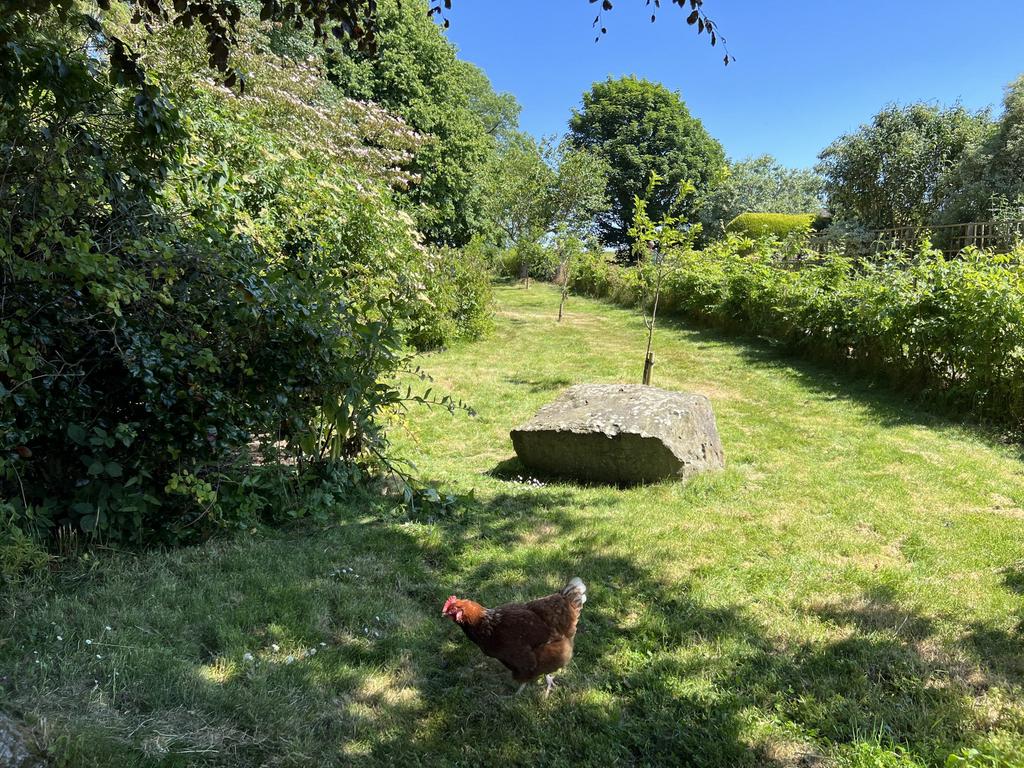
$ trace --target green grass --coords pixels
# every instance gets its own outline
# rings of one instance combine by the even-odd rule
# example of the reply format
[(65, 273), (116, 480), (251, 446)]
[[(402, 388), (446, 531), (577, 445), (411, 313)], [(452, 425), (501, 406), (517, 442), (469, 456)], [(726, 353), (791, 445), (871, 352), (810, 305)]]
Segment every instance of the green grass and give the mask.
[[(423, 358), (438, 387), (469, 400), (478, 418), (415, 411), (398, 445), (429, 480), (475, 499), (436, 516), (383, 513), (354, 502), (327, 528), (237, 535), (196, 548), (141, 555), (97, 555), (3, 595), (0, 651), (0, 706), (30, 723), (61, 765), (465, 765), (942, 766), (948, 754), (968, 746), (1009, 755), (1024, 744), (1024, 468), (1018, 451), (831, 372), (778, 357), (767, 347), (665, 323), (656, 336), (655, 384), (711, 396), (727, 454), (727, 471), (690, 481), (629, 489), (521, 483), (507, 432), (570, 383), (638, 380), (645, 332), (636, 314), (574, 297), (558, 326), (556, 291), (500, 287), (497, 330), (489, 340)], [(544, 594), (578, 573), (590, 586), (573, 660), (549, 701), (533, 689), (512, 700), (509, 674), (485, 658), (439, 612), (451, 592), (490, 604)]]

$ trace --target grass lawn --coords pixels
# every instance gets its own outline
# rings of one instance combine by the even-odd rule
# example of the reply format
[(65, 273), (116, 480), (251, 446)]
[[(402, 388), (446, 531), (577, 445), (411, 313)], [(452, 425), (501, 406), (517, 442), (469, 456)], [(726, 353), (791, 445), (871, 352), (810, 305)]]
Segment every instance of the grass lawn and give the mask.
[[(1, 596), (0, 706), (29, 723), (60, 764), (118, 766), (512, 765), (617, 766), (942, 766), (950, 753), (972, 746), (1006, 755), (1005, 766), (1021, 765), (1024, 743), (1024, 469), (1020, 452), (827, 370), (776, 356), (769, 347), (665, 322), (656, 337), (655, 385), (711, 396), (726, 452), (727, 471), (691, 481), (627, 489), (521, 482), (507, 432), (570, 383), (638, 381), (646, 332), (637, 314), (573, 297), (559, 326), (556, 290), (500, 287), (497, 329), (489, 340), (423, 358), (438, 387), (470, 401), (477, 418), (415, 411), (398, 446), (438, 488), (474, 493), (474, 500), (434, 518), (352, 504), (328, 527), (236, 534), (199, 547), (164, 553), (93, 556)], [(546, 594), (575, 574), (590, 587), (574, 658), (548, 701), (538, 685), (517, 698), (505, 668), (481, 655), (439, 611), (451, 592), (491, 604)]]

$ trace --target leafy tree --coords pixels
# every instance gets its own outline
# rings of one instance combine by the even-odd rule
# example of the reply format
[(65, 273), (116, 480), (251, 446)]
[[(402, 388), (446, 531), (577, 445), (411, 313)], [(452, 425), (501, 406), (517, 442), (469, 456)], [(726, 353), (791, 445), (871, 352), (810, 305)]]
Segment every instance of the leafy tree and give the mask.
[(545, 148), (528, 134), (517, 131), (502, 145), (489, 169), (485, 192), (490, 218), (497, 229), (499, 239), (505, 243), (514, 245), (526, 241), (533, 242), (542, 237), (548, 229), (552, 216), (551, 191), (557, 180), (557, 174), (545, 160)]
[(786, 168), (769, 154), (728, 163), (722, 182), (700, 201), (699, 218), (707, 235), (715, 237), (723, 237), (727, 223), (744, 213), (783, 213), (787, 214), (816, 213), (821, 209), (823, 179), (811, 170)]
[(461, 62), (461, 76), (467, 97), (469, 110), (479, 119), (486, 133), (498, 141), (507, 140), (517, 128), (521, 107), (513, 93), (497, 93), (483, 70), (467, 62)]
[(577, 149), (566, 141), (553, 148), (548, 141), (539, 143), (526, 133), (516, 132), (502, 145), (490, 170), (485, 190), (489, 213), (500, 242), (517, 250), (520, 273), (528, 272), (530, 262), (545, 258), (538, 244), (544, 236), (558, 231), (582, 235), (590, 228), (595, 212), (605, 209), (606, 166), (602, 160), (587, 150)]
[(852, 219), (867, 227), (879, 229), (932, 223), (955, 198), (957, 192), (949, 171), (971, 153), (985, 134), (989, 119), (987, 112), (973, 113), (959, 106), (943, 109), (929, 104), (914, 104), (904, 107), (890, 106), (878, 113), (869, 124), (836, 140), (820, 154), (817, 169), (825, 179), (825, 191), (833, 214), (839, 219)]
[(330, 78), (346, 96), (372, 101), (401, 116), (426, 138), (413, 160), (412, 169), (420, 177), (409, 193), (419, 227), (432, 243), (457, 246), (465, 245), (483, 225), (482, 176), (502, 136), (515, 129), (519, 108), (511, 94), (496, 94), (484, 74), (474, 65), (458, 60), (454, 46), (446, 39), (441, 29), (428, 18), (426, 0), (382, 0), (378, 6), (376, 48), (372, 53), (351, 42), (345, 42), (327, 59)]
[(575, 264), (585, 251), (585, 242), (576, 234), (564, 229), (557, 232), (554, 238), (553, 247), (557, 254), (559, 263), (557, 281), (560, 285), (560, 300), (557, 321), (562, 322), (564, 315), (564, 310), (572, 283), (573, 278), (572, 271)]
[(990, 127), (984, 139), (978, 143), (974, 151), (968, 154), (952, 176), (952, 184), (959, 188), (958, 198), (946, 218), (953, 223), (1009, 216), (1019, 219), (1024, 218), (1024, 74), (1006, 88), (1003, 104), (1003, 113)]
[(573, 235), (581, 236), (593, 231), (595, 215), (608, 209), (609, 203), (607, 196), (607, 183), (609, 168), (605, 160), (591, 150), (575, 148), (571, 142), (563, 140), (551, 154), (550, 162), (556, 166), (557, 172), (553, 188), (550, 193), (551, 201), (551, 228), (562, 228)]
[[(682, 203), (697, 190), (688, 180), (681, 182), (674, 204), (659, 221), (652, 219), (648, 211), (648, 201), (652, 199), (657, 188), (665, 181), (652, 172), (644, 197), (637, 196), (634, 207), (635, 213), (630, 232), (634, 240), (634, 249), (639, 256), (638, 268), (641, 274), (641, 285), (644, 296), (640, 303), (648, 333), (642, 380), (643, 385), (650, 385), (654, 362), (653, 342), (659, 302), (666, 271), (666, 257), (674, 256), (691, 251), (701, 232), (701, 225), (697, 223), (692, 224), (675, 212), (682, 208)], [(649, 318), (647, 314), (648, 306), (651, 312)]]
[(526, 240), (535, 241), (557, 229), (583, 235), (592, 225), (594, 214), (608, 206), (605, 194), (607, 167), (603, 160), (587, 150), (576, 149), (566, 141), (553, 148), (549, 141), (538, 142), (526, 133), (514, 132), (501, 146), (489, 170), (485, 191), (490, 216), (499, 233), (499, 240), (514, 243)]
[(597, 83), (583, 97), (582, 109), (574, 110), (570, 123), (570, 137), (575, 146), (591, 150), (608, 164), (609, 209), (597, 216), (597, 226), (604, 243), (625, 249), (631, 241), (629, 230), (636, 212), (636, 201), (644, 192), (653, 173), (665, 182), (655, 188), (647, 202), (649, 216), (655, 219), (663, 218), (676, 201), (680, 203), (679, 215), (690, 218), (695, 208), (694, 197), (677, 200), (682, 181), (691, 182), (699, 193), (706, 193), (719, 179), (725, 160), (721, 145), (708, 134), (699, 120), (691, 116), (680, 96), (662, 85), (631, 76)]

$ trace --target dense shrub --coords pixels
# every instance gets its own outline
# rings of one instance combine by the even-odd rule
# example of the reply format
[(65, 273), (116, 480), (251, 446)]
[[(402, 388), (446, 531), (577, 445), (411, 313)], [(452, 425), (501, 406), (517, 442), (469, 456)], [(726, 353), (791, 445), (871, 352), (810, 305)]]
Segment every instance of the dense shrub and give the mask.
[(0, 519), (0, 548), (16, 563), (34, 557), (18, 531), (42, 538), (65, 526), (110, 541), (178, 541), (215, 526), (246, 525), (297, 510), (279, 502), (249, 456), (254, 444), (295, 459), (283, 478), (353, 480), (366, 459), (386, 455), (385, 415), (405, 404), (393, 380), (408, 360), (405, 332), (414, 325), (426, 296), (442, 297), (433, 317), (447, 336), (476, 332), (487, 295), (460, 270), (439, 269), (420, 245), (411, 217), (395, 207), (393, 189), (415, 180), (403, 167), (418, 139), (401, 121), (372, 106), (330, 96), (313, 67), (265, 55), (242, 28), (235, 55), (254, 78), (244, 99), (205, 78), (201, 34), (168, 28), (147, 48), (144, 63), (164, 75), (162, 82), (110, 83), (103, 59), (105, 41), (70, 16), (33, 18), (2, 11), (0, 37), (17, 43), (0, 47), (0, 229)]
[(522, 279), (528, 277), (535, 280), (548, 281), (556, 279), (560, 265), (560, 256), (553, 244), (524, 240), (513, 246), (496, 250), (489, 260), (491, 270), (496, 277), (513, 280)]
[(816, 218), (815, 214), (750, 213), (743, 213), (731, 220), (726, 227), (727, 232), (754, 238), (773, 237), (780, 240), (785, 240), (789, 235), (804, 233), (809, 231)]
[[(939, 251), (925, 249), (911, 260), (894, 253), (888, 261), (862, 266), (840, 257), (798, 270), (779, 269), (767, 246), (754, 247), (750, 241), (732, 238), (705, 250), (669, 256), (658, 310), (690, 317), (731, 330), (751, 332), (775, 340), (790, 350), (884, 377), (896, 385), (944, 399), (945, 403), (1018, 428), (1024, 423), (1024, 271), (1020, 253), (1002, 258), (969, 250), (956, 260), (946, 260)], [(612, 265), (593, 255), (581, 259), (574, 272), (574, 290), (632, 306), (645, 294), (639, 287), (647, 277), (642, 271)]]
[(409, 324), (407, 335), (411, 343), (421, 350), (436, 349), (462, 339), (475, 339), (485, 334), (491, 327), (491, 277), (483, 249), (477, 244), (472, 243), (463, 250), (443, 248), (437, 250), (428, 257), (424, 277), (424, 294), (416, 305)]

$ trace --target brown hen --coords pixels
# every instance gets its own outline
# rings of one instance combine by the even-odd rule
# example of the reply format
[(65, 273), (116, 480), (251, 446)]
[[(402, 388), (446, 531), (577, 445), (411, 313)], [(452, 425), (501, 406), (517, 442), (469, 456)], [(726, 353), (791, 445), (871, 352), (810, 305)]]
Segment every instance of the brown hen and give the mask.
[(513, 678), (521, 684), (516, 693), (520, 693), (527, 683), (544, 674), (546, 681), (545, 698), (554, 686), (552, 673), (565, 666), (572, 657), (577, 624), (581, 609), (586, 600), (586, 585), (576, 576), (560, 592), (525, 603), (512, 603), (493, 608), (487, 608), (471, 600), (458, 599), (454, 594), (444, 604), (441, 615), (450, 617), (486, 655), (497, 659), (512, 672)]

